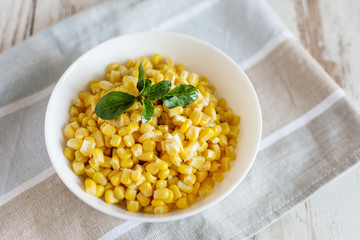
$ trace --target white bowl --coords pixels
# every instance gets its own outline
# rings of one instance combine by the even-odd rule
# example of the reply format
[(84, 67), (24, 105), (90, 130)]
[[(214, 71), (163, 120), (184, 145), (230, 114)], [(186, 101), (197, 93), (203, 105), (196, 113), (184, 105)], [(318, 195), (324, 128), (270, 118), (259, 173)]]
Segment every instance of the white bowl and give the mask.
[[(256, 93), (248, 77), (232, 59), (220, 50), (205, 42), (188, 36), (175, 33), (161, 32), (144, 32), (117, 37), (107, 41), (93, 48), (76, 60), (63, 74), (52, 93), (47, 107), (45, 119), (45, 137), (48, 154), (58, 175), (68, 188), (78, 197), (93, 208), (115, 217), (148, 222), (156, 222), (174, 220), (194, 215), (216, 204), (232, 192), (244, 178), (253, 164), (260, 142), (262, 126), (261, 110)], [(72, 101), (76, 97), (78, 92), (86, 88), (88, 82), (94, 79), (102, 79), (107, 65), (112, 62), (124, 63), (130, 58), (134, 59), (143, 56), (150, 56), (159, 52), (162, 56), (171, 57), (177, 63), (182, 63), (188, 69), (201, 75), (207, 76), (209, 82), (216, 87), (215, 96), (224, 97), (235, 113), (241, 116), (239, 144), (236, 150), (237, 159), (231, 162), (231, 170), (224, 174), (224, 181), (216, 186), (212, 194), (208, 197), (200, 200), (186, 210), (178, 210), (161, 215), (130, 212), (116, 205), (111, 205), (96, 197), (87, 194), (84, 190), (84, 180), (74, 174), (67, 159), (63, 156), (63, 150), (66, 144), (62, 131), (70, 116), (69, 111)]]

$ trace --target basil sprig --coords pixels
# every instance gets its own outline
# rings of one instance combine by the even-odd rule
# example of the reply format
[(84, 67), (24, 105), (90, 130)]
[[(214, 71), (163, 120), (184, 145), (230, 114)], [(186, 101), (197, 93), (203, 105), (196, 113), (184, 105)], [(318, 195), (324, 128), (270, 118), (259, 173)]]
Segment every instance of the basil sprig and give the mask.
[(137, 101), (141, 102), (143, 105), (142, 118), (142, 122), (145, 123), (151, 119), (154, 113), (154, 105), (152, 101), (162, 100), (168, 108), (173, 108), (179, 106), (183, 107), (195, 101), (198, 95), (198, 91), (195, 86), (187, 84), (180, 84), (170, 91), (171, 81), (165, 80), (152, 85), (152, 81), (146, 78), (142, 63), (142, 60), (138, 68), (139, 75), (137, 83), (137, 88), (140, 94), (138, 97), (121, 91), (115, 91), (108, 93), (101, 98), (96, 105), (95, 112), (98, 117), (109, 120), (116, 118), (122, 114)]

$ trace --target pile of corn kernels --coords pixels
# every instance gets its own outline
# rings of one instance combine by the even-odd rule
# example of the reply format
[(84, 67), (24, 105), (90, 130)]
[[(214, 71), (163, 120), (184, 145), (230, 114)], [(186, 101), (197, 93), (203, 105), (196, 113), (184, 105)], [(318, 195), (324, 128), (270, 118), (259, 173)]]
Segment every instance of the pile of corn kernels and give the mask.
[(143, 65), (146, 77), (154, 83), (164, 80), (170, 80), (172, 84), (171, 89), (180, 84), (190, 84), (198, 87), (199, 95), (195, 102), (187, 106), (169, 109), (160, 101), (154, 101), (155, 111), (151, 120), (145, 124), (141, 122), (142, 105), (138, 102), (117, 118), (112, 120), (104, 120), (95, 115), (95, 107), (100, 98), (111, 91), (121, 91), (138, 96), (139, 94), (136, 85), (141, 57), (136, 62), (131, 59), (124, 65), (113, 63), (109, 64), (104, 80), (96, 80), (90, 81), (88, 90), (79, 92), (70, 109), (71, 118), (62, 131), (68, 142), (64, 153), (76, 175), (83, 176), (85, 180), (85, 191), (89, 194), (102, 198), (109, 204), (117, 204), (132, 212), (142, 211), (146, 213), (162, 214), (177, 209), (184, 209), (195, 203), (199, 197), (204, 198), (211, 194), (216, 182), (222, 182), (226, 171), (231, 170), (230, 162), (236, 158), (235, 150), (238, 143), (240, 116), (234, 114), (222, 97), (218, 101), (214, 95), (215, 88), (209, 85), (206, 78), (185, 69), (184, 65), (175, 65), (171, 58), (162, 59), (162, 55), (156, 54), (151, 59), (143, 58)]

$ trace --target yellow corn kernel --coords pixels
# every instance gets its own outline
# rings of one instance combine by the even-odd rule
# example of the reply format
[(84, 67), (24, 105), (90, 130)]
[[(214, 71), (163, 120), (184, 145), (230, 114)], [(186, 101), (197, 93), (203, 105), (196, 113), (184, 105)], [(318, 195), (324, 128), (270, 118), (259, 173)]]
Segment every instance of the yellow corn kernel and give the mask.
[(230, 133), (229, 131), (228, 136), (236, 138), (238, 137), (240, 133), (240, 129), (239, 128), (234, 126), (230, 126)]
[(114, 154), (111, 159), (110, 162), (111, 167), (115, 170), (121, 169), (120, 168), (120, 161), (119, 157), (115, 154)]
[(164, 170), (159, 170), (158, 175), (159, 179), (166, 179), (170, 174), (170, 170), (168, 169)]
[(151, 205), (147, 205), (149, 206), (144, 207), (144, 213), (154, 213), (154, 207)]
[(222, 147), (226, 147), (228, 145), (228, 141), (227, 137), (223, 134), (221, 134), (218, 136), (219, 140), (219, 145)]
[(110, 189), (109, 189), (105, 191), (105, 193), (104, 197), (106, 202), (110, 204), (117, 203), (119, 202), (119, 200), (115, 195), (114, 191)]
[(106, 177), (107, 177), (107, 178), (111, 183), (111, 179), (112, 177), (120, 172), (120, 170), (114, 170), (110, 169), (111, 172), (108, 173)]
[(176, 200), (182, 196), (181, 192), (177, 185), (173, 184), (171, 185), (170, 185), (169, 189), (172, 191), (174, 196), (173, 199)]
[(204, 154), (205, 160), (212, 161), (216, 159), (216, 155), (214, 150), (210, 149), (208, 149), (204, 151)]
[(130, 185), (132, 181), (131, 178), (132, 170), (125, 168), (122, 173), (121, 179), (121, 183), (123, 183), (125, 185)]
[(85, 117), (81, 120), (81, 124), (83, 128), (84, 126), (84, 128), (88, 126), (88, 122), (91, 118), (87, 116)]
[(85, 172), (85, 167), (83, 162), (75, 161), (74, 160), (71, 164), (73, 170), (76, 175), (83, 175)]
[(156, 175), (158, 173), (159, 169), (157, 168), (156, 167), (154, 162), (153, 162), (149, 164), (145, 167), (145, 168), (147, 172), (151, 173), (152, 175)]
[(117, 199), (121, 200), (125, 198), (125, 191), (123, 187), (122, 186), (118, 186), (114, 188), (114, 193)]
[(142, 175), (141, 172), (142, 174), (142, 170), (143, 169), (139, 168), (135, 170), (134, 169), (131, 176), (132, 180), (133, 181), (135, 182), (139, 181)]
[(191, 193), (187, 195), (187, 197), (189, 205), (192, 205), (196, 203), (197, 201), (197, 196), (193, 193)]
[(181, 152), (180, 153), (181, 158), (185, 161), (185, 162), (189, 160), (195, 155), (195, 151), (190, 147), (185, 147), (183, 151)]
[(107, 69), (109, 73), (110, 72), (114, 70), (118, 70), (120, 66), (119, 65), (118, 63), (113, 63), (109, 64), (109, 65)]
[(80, 151), (84, 156), (88, 156), (90, 157), (93, 153), (93, 151), (95, 147), (96, 143), (92, 141), (89, 139), (84, 139), (84, 140), (80, 149)]
[(167, 188), (158, 188), (160, 189), (156, 189), (154, 192), (153, 198), (156, 199), (165, 200), (169, 198), (171, 190), (170, 190)]
[(75, 158), (75, 150), (71, 148), (67, 147), (66, 147), (64, 151), (64, 154), (66, 158), (70, 161), (74, 160)]
[(193, 184), (193, 189), (192, 193), (198, 195), (198, 191), (200, 187), (201, 183), (200, 185), (200, 182), (196, 181), (198, 182), (195, 182), (194, 186)]
[(150, 173), (148, 172), (144, 172), (143, 175), (145, 176), (146, 180), (147, 181), (153, 183), (155, 183), (157, 179), (157, 178)]
[(95, 196), (98, 197), (100, 197), (104, 194), (105, 190), (104, 186), (100, 185), (97, 185), (96, 188), (96, 192)]
[(152, 185), (151, 187), (151, 182), (147, 181), (143, 182), (139, 187), (140, 193), (141, 191), (144, 195), (144, 196), (148, 197), (152, 196), (153, 192)]
[(71, 117), (68, 121), (69, 125), (70, 124), (74, 122), (79, 123), (80, 122), (78, 118), (79, 117)]
[(187, 198), (186, 197), (183, 197), (179, 198), (176, 202), (176, 206), (181, 209), (185, 209), (189, 207), (189, 203)]
[(241, 118), (239, 115), (233, 114), (232, 117), (232, 121), (231, 119), (230, 125), (234, 126), (238, 126), (240, 124)]
[(93, 151), (93, 156), (95, 163), (99, 163), (98, 164), (104, 163), (104, 155), (102, 150), (98, 148), (94, 148)]
[(77, 129), (75, 133), (75, 137), (81, 139), (85, 137), (89, 136), (89, 131), (85, 128), (81, 127)]
[(180, 131), (181, 133), (185, 133), (192, 124), (192, 121), (190, 119), (186, 119), (182, 125), (181, 124)]
[(228, 123), (226, 122), (224, 122), (220, 124), (222, 130), (221, 133), (224, 134), (228, 134), (230, 131), (230, 127)]
[(140, 133), (143, 134), (147, 132), (150, 132), (154, 130), (154, 127), (149, 123), (143, 123), (142, 125), (141, 123), (140, 129)]
[(127, 127), (120, 127), (118, 131), (118, 135), (120, 136), (124, 136), (128, 134)]
[[(142, 121), (141, 120), (141, 113), (139, 111), (135, 110), (131, 112), (130, 119), (131, 123), (129, 124), (127, 128), (128, 132), (128, 134), (131, 134), (131, 133), (136, 131), (140, 129), (139, 128), (138, 122)], [(129, 125), (131, 125), (133, 126), (129, 128)], [(130, 133), (129, 130), (133, 132)], [(132, 124), (133, 123), (135, 124)]]
[(143, 150), (146, 151), (154, 151), (155, 149), (156, 143), (155, 141), (151, 139), (148, 139), (144, 141), (143, 144)]
[(212, 180), (216, 182), (222, 182), (224, 178), (224, 177), (222, 172), (215, 172), (214, 174), (213, 172)]
[(121, 136), (117, 135), (118, 134), (113, 134), (110, 140), (110, 145), (114, 147), (118, 147), (121, 143), (122, 140)]
[(82, 101), (78, 98), (74, 99), (73, 98), (73, 103), (76, 107), (80, 108), (84, 108), (84, 105)]
[(161, 206), (157, 207), (154, 208), (154, 213), (157, 214), (163, 214), (169, 212), (169, 208), (166, 204), (165, 206)]
[(145, 196), (142, 192), (139, 192), (136, 196), (136, 198), (142, 207), (145, 207), (149, 205), (151, 201), (151, 199), (150, 198)]
[(75, 153), (75, 160), (81, 162), (86, 163), (88, 160), (88, 158), (83, 155), (80, 151), (81, 150), (76, 150)]
[(125, 199), (130, 200), (135, 200), (135, 199), (137, 192), (136, 190), (129, 188), (127, 188), (125, 192)]
[(204, 184), (201, 185), (199, 189), (199, 196), (203, 198), (205, 198), (210, 195), (213, 189), (213, 187), (209, 184), (204, 183)]
[(180, 73), (181, 72), (186, 70), (184, 65), (182, 64), (179, 64), (175, 65), (176, 72)]
[(131, 151), (129, 150), (131, 149), (119, 148), (117, 149), (117, 153), (119, 157), (122, 161), (126, 160), (131, 159), (132, 155)]
[(70, 109), (70, 115), (73, 117), (77, 117), (79, 115), (79, 111), (77, 107), (76, 106), (72, 106)]
[(85, 172), (88, 177), (92, 178), (94, 174), (96, 171), (96, 170), (89, 165), (88, 164), (85, 168)]
[(131, 147), (135, 144), (135, 140), (132, 135), (127, 135), (123, 137), (124, 139), (125, 144), (127, 147)]
[(114, 185), (111, 184), (111, 182), (107, 182), (107, 183), (108, 184), (104, 185), (105, 191), (110, 189), (113, 190), (114, 190)]
[(191, 174), (193, 169), (191, 166), (182, 164), (182, 166), (181, 164), (178, 168), (178, 171), (183, 174)]
[(238, 144), (238, 142), (236, 138), (230, 138), (229, 143), (230, 146), (233, 146), (233, 148), (236, 148)]
[(167, 125), (162, 125), (158, 126), (158, 128), (161, 132), (162, 130), (163, 135), (164, 134), (169, 132), (169, 126)]
[(135, 144), (131, 147), (131, 151), (135, 157), (138, 157), (142, 154), (143, 150), (142, 145), (140, 144)]
[(155, 185), (155, 189), (166, 188), (167, 186), (167, 181), (165, 180), (157, 180)]
[(135, 132), (139, 130), (139, 127), (138, 122), (131, 122), (127, 127), (127, 133), (129, 134), (133, 134), (131, 133)]
[(206, 171), (197, 171), (195, 174), (197, 178), (197, 181), (201, 183), (205, 180), (208, 175), (208, 172)]
[(205, 158), (202, 156), (196, 156), (189, 160), (189, 166), (191, 166), (196, 169), (200, 169), (205, 162)]
[(157, 159), (155, 162), (155, 167), (160, 170), (168, 170), (168, 163), (164, 161), (160, 160), (162, 159)]
[(160, 63), (162, 59), (162, 56), (160, 54), (156, 54), (152, 56), (151, 60), (152, 64), (156, 65)]
[(181, 181), (178, 181), (177, 185), (180, 190), (186, 193), (191, 193), (193, 189), (193, 185), (188, 185)]
[(180, 151), (180, 146), (177, 141), (173, 140), (175, 139), (169, 139), (171, 140), (166, 140), (165, 145), (166, 150), (169, 155), (172, 156), (177, 155)]
[(121, 168), (133, 168), (131, 167), (135, 164), (133, 160), (131, 158), (129, 159), (121, 160), (120, 163)]
[(236, 158), (236, 154), (234, 150), (234, 147), (232, 146), (226, 146), (225, 149), (225, 156), (230, 158), (230, 160), (235, 160)]
[(211, 144), (210, 148), (215, 152), (215, 160), (219, 160), (221, 156), (221, 150), (218, 144)]
[(152, 161), (154, 158), (154, 151), (143, 151), (143, 153), (142, 154), (138, 156), (138, 159), (141, 161)]
[(208, 143), (205, 141), (199, 141), (199, 148), (196, 150), (199, 152), (204, 152), (208, 147)]
[(190, 140), (196, 140), (198, 138), (200, 130), (200, 128), (192, 126), (190, 126), (188, 130), (186, 132), (186, 138)]
[(197, 109), (194, 109), (190, 114), (190, 116), (189, 117), (192, 122), (193, 125), (198, 125), (200, 122), (202, 115), (202, 114), (201, 110)]
[(95, 132), (91, 135), (95, 140), (96, 146), (97, 147), (103, 147), (105, 142), (104, 140), (104, 136), (100, 130)]
[(188, 79), (187, 79), (189, 84), (194, 85), (192, 86), (197, 86), (199, 81), (199, 77), (198, 74), (194, 73), (190, 73)]
[(176, 115), (181, 115), (183, 112), (183, 107), (179, 106), (169, 109), (169, 114), (168, 112), (169, 117), (172, 117)]
[(72, 138), (67, 141), (67, 146), (73, 149), (78, 150), (81, 148), (83, 141), (82, 139)]
[[(79, 122), (78, 121), (74, 121), (72, 122), (71, 122), (67, 125), (69, 125), (75, 130), (79, 128), (80, 126)], [(80, 114), (79, 115), (80, 117)]]
[(139, 137), (138, 141), (141, 143), (143, 143), (145, 140), (153, 138), (155, 134), (154, 133), (153, 131), (149, 131), (147, 132), (146, 132)]
[(193, 185), (196, 181), (196, 176), (193, 174), (185, 174), (182, 176), (182, 180), (185, 184), (189, 185)]
[(230, 158), (228, 157), (223, 157), (220, 161), (220, 163), (222, 171), (229, 171), (231, 167), (230, 164)]
[(207, 160), (206, 160), (204, 164), (203, 164), (199, 170), (202, 171), (208, 171), (210, 169), (211, 165), (211, 161)]
[(163, 140), (163, 133), (159, 130), (154, 130), (154, 135), (153, 139), (155, 142), (159, 142)]
[(213, 129), (211, 128), (204, 128), (206, 129), (202, 129), (199, 136), (199, 140), (206, 142), (208, 140), (214, 136), (214, 134), (215, 134)]
[(106, 136), (110, 138), (112, 137), (112, 136), (116, 131), (115, 127), (113, 127), (113, 126), (109, 124), (105, 124), (102, 129), (102, 133)]
[(164, 206), (167, 204), (162, 200), (158, 199), (154, 199), (151, 201), (151, 205), (154, 207), (157, 207)]
[(211, 165), (208, 171), (210, 172), (214, 172), (218, 170), (219, 166), (218, 167), (218, 162), (217, 161), (213, 161), (212, 160)]
[(96, 172), (93, 176), (93, 180), (98, 184), (102, 185), (106, 185), (108, 181), (106, 177), (100, 172)]
[(112, 139), (106, 136), (104, 137), (105, 143), (105, 147), (107, 148), (111, 148), (112, 146), (110, 143), (111, 140)]
[(87, 178), (85, 180), (85, 190), (88, 194), (92, 195), (96, 195), (97, 187), (95, 181), (91, 180), (93, 179)]
[(87, 128), (90, 133), (92, 134), (96, 132), (97, 130), (98, 132), (98, 128), (96, 127), (88, 126)]
[(222, 131), (222, 129), (220, 125), (217, 125), (213, 127), (212, 128), (214, 132), (214, 136), (212, 137), (217, 137)]

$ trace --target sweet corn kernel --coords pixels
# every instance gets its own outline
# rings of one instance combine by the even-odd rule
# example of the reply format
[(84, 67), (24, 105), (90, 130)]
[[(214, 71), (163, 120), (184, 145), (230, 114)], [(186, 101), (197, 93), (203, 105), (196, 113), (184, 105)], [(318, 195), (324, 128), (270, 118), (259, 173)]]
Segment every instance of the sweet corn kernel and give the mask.
[(135, 144), (131, 147), (131, 151), (135, 157), (138, 157), (142, 154), (143, 150), (142, 145), (140, 144)]
[(214, 130), (211, 128), (204, 128), (206, 129), (202, 129), (199, 136), (199, 140), (203, 141), (205, 142), (211, 138), (215, 135)]
[(163, 214), (169, 212), (169, 208), (166, 204), (165, 206), (155, 207), (154, 209), (154, 213), (157, 214)]
[(176, 115), (181, 115), (183, 112), (183, 107), (179, 106), (178, 106), (176, 107), (175, 107), (171, 109), (169, 109), (169, 117), (172, 117)]
[(212, 160), (211, 165), (208, 171), (210, 172), (214, 172), (218, 170), (219, 166), (218, 167), (218, 162), (217, 161), (213, 161)]
[(98, 197), (100, 197), (104, 194), (105, 190), (104, 186), (100, 185), (97, 185), (96, 188), (96, 192), (95, 196)]
[(210, 149), (208, 149), (204, 151), (204, 154), (205, 160), (212, 161), (216, 159), (216, 155), (214, 150)]
[(104, 136), (100, 130), (95, 132), (91, 135), (95, 140), (96, 146), (97, 147), (103, 147), (105, 142), (104, 140)]
[(154, 191), (153, 198), (156, 199), (165, 200), (169, 198), (171, 190), (170, 190), (167, 188), (159, 188)]
[(66, 147), (64, 151), (64, 154), (66, 158), (70, 161), (74, 160), (75, 158), (75, 150), (71, 148), (67, 147)]
[(198, 182), (195, 182), (194, 186), (193, 184), (193, 189), (192, 193), (198, 195), (198, 191), (200, 187), (201, 183), (200, 185), (200, 182), (196, 181)]
[(221, 172), (215, 172), (214, 174), (213, 172), (212, 180), (218, 182), (222, 182), (224, 178), (223, 173)]
[(98, 148), (94, 148), (93, 151), (93, 156), (95, 163), (99, 163), (98, 164), (104, 163), (104, 155), (102, 150)]
[(157, 180), (155, 185), (155, 189), (158, 189), (167, 187), (167, 181), (165, 180)]
[(185, 147), (183, 151), (181, 152), (180, 153), (181, 158), (185, 161), (185, 162), (189, 160), (195, 155), (195, 151), (190, 147)]
[(182, 196), (181, 192), (177, 185), (173, 184), (169, 186), (169, 188), (173, 193), (174, 196), (173, 197), (174, 200), (176, 200)]
[(112, 168), (116, 170), (120, 168), (120, 160), (118, 156), (116, 155), (118, 154), (113, 154), (113, 155), (110, 162)]
[(202, 115), (202, 114), (201, 110), (198, 109), (194, 109), (190, 114), (189, 119), (190, 117), (190, 119), (194, 125), (198, 125), (200, 122)]
[(149, 205), (151, 201), (151, 199), (150, 198), (145, 196), (142, 192), (139, 192), (136, 196), (136, 198), (142, 207), (145, 207)]
[(140, 192), (141, 192), (145, 195), (143, 196), (150, 197), (151, 197), (153, 193), (153, 188), (152, 190), (151, 182), (147, 181), (143, 182), (139, 187)]
[(188, 185), (181, 181), (178, 181), (177, 185), (180, 190), (186, 193), (191, 193), (193, 189), (193, 185)]
[(155, 133), (151, 131), (147, 131), (149, 132), (146, 132), (139, 137), (138, 141), (141, 143), (143, 143), (145, 140), (153, 138), (155, 135)]
[(225, 147), (228, 145), (228, 141), (227, 137), (223, 134), (221, 134), (218, 136), (219, 140), (219, 145), (224, 148)]
[(154, 156), (154, 151), (143, 151), (143, 153), (142, 154), (138, 156), (138, 159), (141, 161), (151, 161), (153, 160), (155, 155)]
[(224, 122), (220, 124), (222, 130), (221, 133), (224, 134), (228, 134), (230, 131), (230, 127), (228, 123), (226, 122)]
[(88, 194), (92, 195), (96, 195), (97, 187), (96, 182), (89, 178), (86, 178), (85, 181), (85, 190)]
[(232, 146), (226, 146), (225, 149), (225, 156), (230, 158), (230, 160), (235, 160), (236, 158), (236, 154), (234, 150), (234, 147)]
[(143, 174), (145, 177), (147, 182), (148, 181), (152, 183), (155, 183), (157, 179), (157, 178), (150, 173), (148, 172), (144, 172)]
[(231, 167), (230, 164), (230, 158), (228, 157), (224, 157), (220, 160), (221, 168), (223, 171), (229, 171)]
[(93, 176), (93, 180), (98, 184), (102, 185), (106, 185), (108, 181), (106, 177), (100, 172), (96, 172)]
[(178, 171), (183, 174), (191, 174), (193, 170), (193, 168), (191, 166), (182, 164), (182, 166), (181, 164), (178, 168)]
[(196, 176), (193, 174), (185, 174), (184, 176), (183, 174), (182, 180), (185, 184), (189, 185), (193, 185), (196, 181)]
[(192, 126), (190, 126), (188, 130), (186, 132), (186, 138), (190, 140), (196, 140), (198, 138), (200, 130), (200, 128)]
[(131, 149), (119, 148), (117, 149), (117, 153), (120, 159), (123, 161), (130, 159), (131, 159), (132, 155), (131, 151), (129, 150)]
[(153, 162), (149, 164), (145, 167), (145, 168), (147, 172), (151, 173), (152, 175), (156, 175), (158, 173), (159, 169), (157, 168), (156, 167), (154, 162)]
[(119, 201), (119, 200), (115, 195), (114, 191), (110, 189), (109, 189), (105, 191), (105, 193), (104, 197), (106, 202), (110, 204), (118, 203)]
[(88, 177), (90, 178), (94, 177), (93, 176), (96, 171), (96, 170), (89, 165), (88, 164), (85, 168), (85, 172)]
[(172, 156), (177, 155), (180, 151), (180, 147), (179, 143), (175, 140), (173, 139), (169, 139), (171, 140), (166, 140), (165, 145), (166, 150), (169, 155)]
[(116, 131), (116, 130), (113, 126), (109, 124), (105, 124), (102, 129), (102, 133), (106, 136), (110, 138), (112, 137), (112, 136)]
[(168, 163), (164, 161), (160, 160), (162, 159), (157, 159), (155, 162), (155, 167), (160, 170), (168, 170)]
[(189, 207), (188, 199), (186, 197), (183, 197), (179, 198), (176, 202), (176, 206), (181, 209), (185, 209)]
[(201, 168), (201, 167), (204, 163), (205, 162), (205, 158), (202, 156), (195, 156), (197, 157), (192, 157), (194, 158), (190, 159), (188, 164), (194, 168), (197, 169)]
[(168, 169), (164, 170), (159, 170), (158, 175), (159, 179), (164, 179), (168, 178), (168, 177), (170, 174), (170, 170)]
[(218, 144), (211, 144), (210, 148), (215, 152), (215, 160), (219, 160), (221, 156), (221, 150)]
[(82, 139), (72, 138), (67, 141), (67, 146), (73, 149), (78, 150), (81, 148), (83, 141)]
[(156, 65), (160, 63), (162, 59), (162, 56), (160, 54), (156, 54), (152, 56), (151, 60), (152, 64)]
[(208, 147), (208, 143), (205, 141), (199, 141), (199, 148), (196, 150), (199, 152), (204, 152)]
[(165, 206), (167, 204), (162, 200), (158, 199), (154, 199), (151, 201), (151, 205), (155, 207)]
[(205, 198), (210, 195), (213, 189), (213, 187), (209, 184), (202, 184), (199, 189), (199, 196), (203, 198)]
[(120, 144), (122, 140), (121, 136), (117, 135), (118, 134), (113, 134), (110, 141), (110, 145), (114, 147), (118, 147)]
[(125, 198), (125, 191), (124, 187), (120, 186), (116, 186), (114, 189), (114, 193), (117, 199), (121, 200)]
[(84, 140), (80, 149), (80, 151), (84, 156), (88, 156), (90, 157), (93, 153), (93, 151), (95, 148), (96, 143), (88, 139), (84, 139)]
[(76, 150), (75, 153), (75, 160), (81, 162), (86, 163), (88, 160), (88, 158), (81, 153), (80, 150)]
[(127, 188), (125, 192), (125, 198), (128, 200), (135, 200), (135, 199), (137, 192), (137, 191), (130, 188)]
[(142, 174), (142, 170), (143, 169), (139, 168), (135, 170), (134, 169), (131, 176), (132, 180), (133, 181), (135, 182), (139, 181), (142, 175), (141, 172)]
[(74, 160), (71, 164), (73, 170), (76, 175), (81, 175), (85, 174), (85, 167), (83, 162), (75, 161)]
[(211, 165), (211, 161), (207, 160), (206, 160), (204, 164), (203, 164), (199, 170), (202, 171), (208, 171), (210, 169)]
[(199, 171), (195, 173), (196, 177), (197, 177), (197, 181), (201, 183), (205, 180), (208, 175), (208, 172), (206, 171)]
[(131, 147), (135, 144), (135, 140), (133, 136), (131, 135), (127, 135), (123, 137), (125, 144), (127, 147)]
[[(139, 126), (138, 122), (131, 122), (127, 127), (127, 132), (128, 134), (132, 134), (134, 132), (138, 131), (140, 129)], [(141, 120), (141, 117), (140, 118)]]
[(189, 205), (192, 205), (197, 202), (197, 196), (193, 193), (191, 193), (187, 195), (187, 197)]
[(130, 185), (132, 181), (131, 178), (132, 170), (131, 170), (127, 168), (125, 168), (122, 173), (121, 179), (121, 183), (123, 183), (125, 185)]
[(144, 208), (144, 212), (147, 213), (154, 213), (154, 207), (150, 205), (149, 205), (145, 207)]
[(155, 140), (151, 139), (148, 139), (144, 141), (143, 144), (143, 150), (146, 151), (154, 151), (155, 149), (156, 144)]
[(129, 159), (120, 160), (120, 164), (121, 168), (132, 168), (133, 164), (134, 166), (134, 162), (131, 158)]

